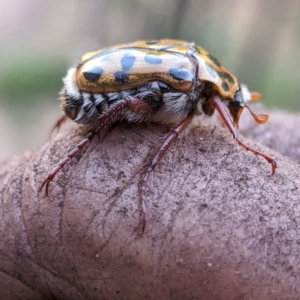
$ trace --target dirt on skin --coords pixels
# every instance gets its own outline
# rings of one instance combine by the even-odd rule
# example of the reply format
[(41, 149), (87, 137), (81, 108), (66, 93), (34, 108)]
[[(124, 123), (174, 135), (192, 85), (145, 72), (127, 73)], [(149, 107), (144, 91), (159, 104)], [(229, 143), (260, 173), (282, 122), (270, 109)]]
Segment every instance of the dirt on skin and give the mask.
[(244, 138), (247, 143), (275, 159), (278, 165), (275, 175), (271, 176), (271, 167), (265, 160), (250, 153), (238, 146), (226, 129), (209, 126), (200, 126), (173, 144), (149, 178), (147, 185), (147, 220), (145, 233), (141, 236), (136, 229), (140, 219), (140, 208), (138, 186), (141, 175), (159, 147), (166, 134), (166, 129), (155, 125), (150, 126), (121, 124), (115, 126), (99, 140), (95, 138), (89, 147), (79, 155), (59, 173), (49, 187), (49, 197), (45, 197), (45, 191), (38, 192), (40, 185), (47, 175), (58, 163), (83, 138), (78, 135), (76, 126), (69, 131), (60, 133), (39, 150), (16, 158), (0, 167), (1, 204), (0, 299), (244, 299), (300, 299), (300, 237), (299, 233), (300, 211), (300, 168), (297, 162), (300, 158), (300, 117), (296, 115), (279, 112), (270, 112), (270, 121), (264, 125), (254, 127), (252, 120), (241, 125), (241, 131), (245, 136), (254, 138), (271, 148), (264, 147), (256, 141)]

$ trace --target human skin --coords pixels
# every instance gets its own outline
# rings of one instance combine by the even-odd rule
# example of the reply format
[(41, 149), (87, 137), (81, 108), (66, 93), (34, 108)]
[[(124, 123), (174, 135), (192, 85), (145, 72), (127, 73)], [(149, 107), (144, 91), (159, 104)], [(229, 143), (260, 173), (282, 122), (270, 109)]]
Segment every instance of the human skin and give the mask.
[[(145, 233), (141, 235), (137, 229), (140, 215), (140, 208), (138, 188), (140, 177), (161, 143), (167, 129), (153, 124), (149, 126), (139, 125), (117, 124), (99, 140), (95, 138), (89, 147), (79, 155), (59, 173), (49, 187), (49, 197), (38, 191), (47, 175), (57, 164), (81, 139), (75, 126), (68, 131), (59, 133), (41, 149), (13, 159), (0, 167), (1, 208), (0, 281), (0, 298), (5, 300), (12, 299), (288, 299), (298, 299), (300, 295), (300, 237), (299, 232), (300, 210), (300, 166), (288, 157), (297, 158), (297, 146), (285, 147), (285, 141), (290, 141), (291, 128), (299, 128), (300, 122), (297, 116), (271, 112), (275, 117), (268, 127), (261, 126), (258, 133), (255, 128), (244, 124), (242, 131), (276, 147), (277, 153), (251, 140), (245, 140), (248, 144), (270, 155), (279, 164), (275, 174), (271, 177), (271, 166), (264, 160), (243, 149), (235, 143), (231, 135), (224, 129), (211, 126), (200, 126), (192, 130), (189, 134), (173, 143), (169, 150), (151, 174), (147, 184), (147, 220)], [(295, 139), (299, 141), (300, 133), (295, 132)], [(286, 125), (282, 121), (286, 115)]]

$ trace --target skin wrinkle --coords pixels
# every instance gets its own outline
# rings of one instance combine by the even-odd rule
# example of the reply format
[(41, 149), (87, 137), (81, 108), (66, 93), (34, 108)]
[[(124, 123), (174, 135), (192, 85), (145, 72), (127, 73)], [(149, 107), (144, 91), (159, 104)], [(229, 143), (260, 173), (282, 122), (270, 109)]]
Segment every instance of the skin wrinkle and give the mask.
[[(20, 204), (18, 205), (20, 209), (20, 217), (23, 228), (24, 226), (25, 238), (30, 249), (31, 255), (34, 257), (36, 257), (38, 262), (40, 262), (38, 256), (38, 255), (34, 250), (33, 245), (32, 247), (31, 241), (29, 238), (28, 229), (25, 220), (24, 215), (24, 211), (25, 211), (22, 205), (23, 192), (22, 185), (21, 186), (21, 197)], [(24, 178), (24, 174), (26, 173), (27, 164), (26, 163), (24, 167), (25, 169), (24, 173), (23, 171), (21, 177), (23, 180), (19, 180), (23, 183)]]
[[(62, 205), (61, 209), (61, 213), (59, 218), (60, 220), (59, 225), (59, 229), (58, 233), (61, 232), (61, 235), (62, 237), (57, 239), (60, 243), (58, 244), (60, 245), (62, 250), (65, 255), (65, 259), (67, 260), (69, 266), (71, 267), (72, 265), (71, 261), (73, 260), (69, 258), (67, 253), (64, 249), (63, 243), (62, 223), (62, 220), (64, 205)], [(61, 275), (61, 273), (59, 277), (58, 275), (53, 273), (50, 269), (43, 267), (40, 268), (44, 271), (43, 272), (45, 277), (45, 282), (46, 282), (49, 289), (49, 291), (53, 292), (51, 285), (45, 272), (46, 271), (52, 274), (52, 276), (60, 278)], [(68, 284), (77, 290), (78, 294), (79, 292), (79, 291), (78, 287), (73, 285), (71, 281), (69, 281), (65, 278), (62, 279), (67, 282), (68, 282)], [(61, 190), (64, 196), (62, 200), (64, 203), (65, 195), (65, 188), (62, 188)], [(46, 196), (43, 197), (47, 198)]]
[[(23, 294), (23, 296), (25, 292), (27, 297), (29, 295), (31, 296), (35, 295), (36, 298), (34, 299), (42, 299), (42, 294), (37, 291), (36, 290), (34, 287), (29, 286), (12, 276), (8, 273), (2, 270), (0, 270), (0, 274), (2, 281), (4, 276), (6, 280), (7, 279), (10, 279), (13, 284), (14, 284), (14, 288), (15, 290), (19, 290), (20, 288), (19, 284), (20, 285), (23, 287), (23, 285), (26, 289), (26, 291), (22, 290)], [(33, 293), (29, 293), (30, 290)], [(38, 292), (38, 296), (37, 294)], [(27, 299), (29, 298), (25, 298)]]
[[(206, 182), (206, 186), (209, 186), (215, 178), (216, 174), (217, 174), (221, 171), (217, 168), (215, 168), (215, 171), (210, 173), (209, 176), (208, 180)], [(230, 155), (230, 153), (226, 153), (228, 154), (224, 155), (220, 161), (220, 165), (222, 165), (224, 161), (225, 162), (227, 160)]]
[[(110, 203), (110, 204), (106, 210), (104, 215), (104, 219), (102, 223), (102, 230), (104, 238), (109, 242), (109, 241), (113, 235), (116, 231), (111, 233), (110, 237), (108, 237), (106, 236), (106, 232), (105, 228), (107, 217), (111, 214), (112, 214), (114, 208), (116, 203), (117, 203), (118, 199), (117, 197), (116, 197), (114, 201)], [(121, 196), (119, 191), (116, 193), (114, 193), (114, 196)], [(120, 225), (121, 224), (118, 224), (118, 228)]]
[(63, 200), (60, 202), (63, 203), (63, 204), (61, 208), (60, 222), (59, 226), (61, 234), (60, 240), (60, 244), (62, 248), (61, 248), (65, 258), (66, 258), (68, 266), (71, 268), (73, 268), (70, 266), (74, 265), (71, 263), (72, 259), (70, 259), (69, 255), (71, 255), (71, 252), (65, 251), (66, 248), (68, 248), (64, 246), (68, 244), (67, 243), (64, 238), (63, 229), (63, 225), (62, 227), (63, 221), (63, 215), (65, 204), (65, 200), (67, 191), (67, 188), (63, 188), (62, 191), (63, 196)]
[[(96, 213), (98, 214), (93, 214), (93, 216), (87, 225), (87, 227), (85, 231), (83, 233), (82, 237), (82, 241), (79, 243), (83, 243), (83, 242), (87, 236), (87, 234), (89, 231), (91, 226), (94, 222), (96, 218), (100, 215), (100, 212)], [(90, 192), (92, 191), (89, 190), (84, 190)], [(97, 192), (93, 191), (93, 192), (98, 194)]]
[[(23, 219), (23, 223), (27, 237), (27, 241), (32, 251), (32, 255), (34, 252), (37, 259), (37, 262), (31, 259), (29, 258), (31, 257), (27, 257), (28, 260), (33, 262), (42, 272), (43, 273), (44, 273), (46, 269), (48, 272), (52, 272), (51, 271), (41, 265), (41, 262), (39, 258), (38, 257), (38, 252), (34, 251), (33, 250), (31, 245), (30, 240), (28, 237), (28, 236), (24, 220), (24, 217)], [(47, 277), (45, 275), (45, 282), (48, 283)], [(22, 284), (23, 284), (29, 287), (23, 280)], [(49, 285), (48, 284), (49, 292), (51, 289)], [(23, 174), (22, 172), (21, 174)], [(23, 217), (23, 214), (22, 215)]]
[[(63, 228), (62, 224), (63, 224), (64, 207), (64, 199), (65, 197), (63, 197), (62, 201), (59, 204), (59, 205), (61, 208), (58, 219), (59, 219), (58, 227), (59, 229), (57, 234), (58, 236), (57, 240), (59, 241), (59, 246), (63, 248), (63, 242), (62, 244), (63, 236), (63, 231), (62, 227)], [(63, 189), (63, 195), (65, 196), (65, 192)]]
[[(176, 154), (171, 157), (173, 163), (168, 162), (168, 152), (152, 174), (150, 175), (154, 176), (156, 175), (158, 179), (161, 176), (166, 175), (160, 172), (160, 165), (163, 164), (167, 166), (167, 169), (170, 174), (165, 178), (164, 186), (162, 187), (160, 183), (161, 191), (155, 199), (164, 199), (164, 195), (166, 194), (164, 187), (169, 185), (171, 186), (171, 190), (175, 188), (172, 182), (172, 170), (176, 165), (180, 159)], [(159, 248), (165, 249), (164, 245), (166, 241), (167, 236), (173, 231), (173, 226), (177, 218), (179, 213), (182, 209), (182, 204), (180, 205), (173, 204), (176, 205), (176, 209), (172, 209), (169, 220), (164, 228), (166, 228), (165, 232), (161, 237), (161, 243)], [(179, 139), (173, 143), (176, 144), (175, 149), (181, 149), (185, 152), (184, 141), (185, 140)], [(162, 255), (162, 251), (161, 254), (158, 258), (159, 265), (163, 261)], [(151, 202), (155, 205), (156, 200), (152, 198)], [(152, 214), (149, 208), (149, 213), (147, 214)], [(190, 172), (188, 172), (187, 177), (189, 176)], [(166, 178), (168, 181), (166, 182)], [(157, 182), (161, 182), (160, 180)], [(147, 197), (150, 198), (152, 197)]]
[(135, 175), (133, 172), (133, 175), (129, 177), (128, 182), (127, 181), (125, 186), (125, 183), (120, 189), (119, 187), (117, 193), (114, 193), (113, 197), (114, 196), (118, 196), (116, 200), (112, 203), (110, 204), (108, 209), (107, 209), (105, 214), (104, 215), (105, 219), (103, 224), (103, 228), (104, 228), (107, 217), (112, 211), (112, 210), (115, 206), (115, 204), (118, 200), (118, 198), (120, 198), (126, 190), (132, 181), (132, 178), (136, 176)]
[[(151, 125), (149, 130), (142, 126), (133, 126), (127, 130), (116, 126), (103, 141), (94, 143), (81, 160), (68, 167), (73, 169), (64, 175), (66, 185), (62, 188), (55, 182), (50, 183), (49, 198), (42, 198), (40, 203), (32, 196), (30, 207), (22, 203), (23, 214), (27, 223), (30, 240), (37, 239), (33, 246), (40, 256), (45, 279), (53, 292), (45, 296), (63, 299), (61, 292), (71, 295), (71, 286), (63, 289), (61, 279), (65, 278), (82, 293), (80, 299), (114, 298), (116, 289), (122, 299), (129, 299), (128, 294), (132, 290), (131, 300), (161, 291), (161, 296), (165, 296), (170, 290), (183, 296), (195, 297), (195, 292), (200, 290), (203, 299), (231, 299), (243, 294), (248, 298), (259, 299), (282, 299), (289, 295), (297, 295), (298, 284), (295, 275), (298, 271), (299, 256), (296, 251), (297, 244), (291, 229), (295, 230), (298, 226), (296, 222), (298, 207), (296, 186), (299, 181), (299, 166), (273, 154), (280, 165), (274, 176), (269, 176), (267, 163), (242, 149), (231, 140), (231, 136), (218, 128), (212, 136), (208, 134), (210, 128), (194, 131), (183, 141), (175, 141), (168, 152), (151, 175), (147, 185), (148, 203), (149, 209), (146, 218), (155, 220), (153, 224), (147, 224), (145, 233), (142, 237), (136, 236), (133, 230), (138, 221), (139, 205), (136, 187), (143, 162), (149, 162), (160, 143), (158, 137), (163, 135), (159, 128)], [(92, 162), (101, 160), (99, 148), (108, 145), (117, 150), (117, 158), (105, 167), (115, 167), (105, 180), (115, 176), (119, 167), (127, 176), (118, 178), (117, 185), (129, 186), (116, 196), (119, 202), (106, 219), (109, 244), (97, 240), (99, 225), (89, 224), (90, 218), (78, 219), (81, 211), (72, 216), (76, 209), (89, 204), (77, 197), (87, 195), (97, 206), (84, 211), (88, 217), (99, 205), (96, 193), (81, 193), (88, 190), (87, 179), (99, 184), (99, 165)], [(59, 197), (64, 197), (64, 221), (62, 233), (64, 249), (55, 245), (57, 228), (50, 229), (51, 220), (44, 219), (54, 217), (56, 223), (59, 218), (52, 213), (62, 210), (57, 208)], [(50, 156), (62, 158), (69, 142), (78, 139), (72, 130), (53, 141), (60, 145)], [(37, 167), (33, 175), (40, 184), (52, 166)], [(174, 204), (178, 196), (181, 200), (188, 186), (190, 195), (185, 201)], [(126, 215), (117, 214), (115, 219), (114, 212), (125, 206), (129, 209)], [(200, 284), (189, 290), (183, 289), (196, 279)], [(172, 185), (164, 183), (162, 192), (159, 182), (165, 176)], [(22, 252), (15, 269), (22, 273), (26, 270), (17, 266), (22, 262)], [(127, 155), (132, 169), (124, 168), (124, 159)], [(49, 267), (62, 277), (52, 277), (47, 270)], [(23, 191), (28, 187), (27, 176), (23, 175)], [(42, 161), (49, 164), (49, 147)], [(72, 192), (79, 177), (81, 187)], [(283, 196), (275, 201), (270, 198), (274, 194)], [(124, 263), (131, 254), (134, 263)], [(139, 151), (134, 152), (130, 144), (137, 145)], [(215, 190), (211, 187), (216, 183), (223, 183)], [(221, 191), (226, 192), (230, 199), (223, 198)], [(22, 194), (26, 202), (30, 191)], [(32, 155), (31, 162), (42, 157)], [(142, 135), (150, 137), (139, 143)], [(209, 206), (200, 210), (203, 201)], [(168, 216), (169, 220), (164, 220), (164, 209)], [(132, 153), (142, 158), (134, 160)], [(55, 249), (55, 256), (47, 248)], [(196, 187), (197, 181), (202, 183), (201, 187)], [(39, 207), (39, 215), (36, 214), (37, 203)], [(160, 190), (153, 192), (153, 186)], [(204, 173), (203, 180), (198, 175)], [(98, 260), (93, 259), (98, 252)], [(84, 225), (81, 229), (76, 223)], [(198, 147), (205, 149), (204, 154)], [(85, 172), (86, 167), (92, 171)], [(260, 216), (265, 220), (259, 221)], [(47, 240), (42, 239), (46, 234)]]
[[(48, 269), (44, 269), (46, 274), (46, 272), (48, 272), (54, 277), (60, 278), (59, 279), (64, 281), (72, 287), (72, 289), (76, 289), (74, 290), (84, 298), (82, 299), (89, 299), (85, 297), (84, 294), (82, 294), (78, 286), (70, 281), (66, 280), (66, 278), (61, 278), (59, 277), (55, 274), (49, 270)], [(53, 288), (51, 288), (51, 285), (57, 286), (59, 289), (59, 286), (53, 280), (53, 282), (48, 279), (48, 276), (45, 276), (45, 279), (49, 287), (51, 294), (52, 295), (55, 297), (55, 292)], [(74, 271), (76, 271), (75, 269)]]
[[(75, 266), (71, 263), (72, 259), (71, 260), (67, 253), (67, 252), (64, 251), (64, 248), (63, 251), (64, 255), (65, 253), (65, 257), (67, 261), (69, 268), (70, 266), (75, 274), (71, 277), (73, 278), (69, 279), (65, 278), (67, 277), (62, 275), (64, 274), (60, 274), (60, 277), (56, 275), (56, 277), (60, 278), (66, 282), (79, 293), (81, 294), (82, 288), (79, 287), (76, 280), (71, 281), (73, 280), (72, 279), (78, 277), (78, 273)], [(49, 285), (50, 282), (47, 275), (46, 278), (46, 280)], [(53, 275), (55, 275), (50, 270), (46, 269), (47, 271)], [(54, 292), (52, 288), (51, 290), (51, 287), (49, 287), (52, 293), (53, 292)], [(71, 256), (71, 253), (68, 254)]]
[[(122, 195), (122, 189), (123, 191), (126, 187), (124, 184), (123, 189), (118, 188), (118, 192), (113, 194), (114, 198), (114, 199), (106, 209), (104, 215), (104, 219), (102, 223), (102, 229), (103, 235), (107, 241), (110, 239), (105, 236), (105, 226), (107, 218), (112, 212), (115, 207), (118, 200), (119, 199), (117, 198)], [(103, 202), (107, 202), (108, 199), (109, 201), (109, 196), (106, 196), (106, 200)], [(114, 197), (117, 196), (119, 196), (118, 197)]]
[[(116, 205), (117, 199), (119, 198), (116, 198), (116, 200), (110, 203), (109, 207), (106, 209), (106, 213), (104, 215), (104, 220), (102, 224), (102, 229), (103, 233), (105, 233), (105, 229), (104, 229), (107, 217), (112, 211), (112, 210)], [(113, 195), (115, 196), (121, 197), (124, 191), (127, 187), (128, 186), (124, 184), (122, 188), (118, 188), (118, 193)], [(97, 151), (97, 147), (101, 147), (101, 143), (100, 141), (100, 145), (91, 145), (89, 150), (86, 152), (93, 151)], [(89, 167), (89, 161), (85, 161), (86, 167), (83, 167), (83, 169), (87, 170)], [(133, 181), (132, 180), (132, 177), (136, 176), (134, 172), (133, 175), (129, 178), (127, 177), (129, 182)], [(92, 224), (93, 221), (99, 214), (96, 215), (95, 214), (92, 220), (91, 220), (89, 224)], [(90, 191), (92, 190), (82, 188), (81, 189), (81, 190)], [(74, 172), (78, 172), (78, 169), (74, 167)], [(109, 195), (108, 197), (104, 192), (103, 195), (106, 195), (106, 199), (109, 199)], [(100, 192), (98, 191), (93, 191), (98, 194)], [(110, 238), (106, 237), (104, 237), (109, 241)], [(104, 161), (107, 161), (107, 158), (105, 158)], [(85, 155), (88, 155), (88, 153), (85, 153)], [(87, 233), (88, 229), (88, 227), (86, 231)], [(80, 188), (77, 187), (77, 189), (80, 189)], [(106, 202), (107, 202), (107, 200), (103, 201)], [(107, 153), (105, 156), (107, 157)], [(83, 235), (83, 239), (84, 241), (84, 237)]]
[[(52, 271), (47, 268), (43, 266), (42, 265), (40, 260), (39, 264), (40, 262), (40, 267), (42, 271), (47, 287), (50, 292), (51, 293), (52, 293), (52, 289), (51, 284), (48, 277), (46, 273), (46, 271), (52, 274), (52, 276), (59, 277), (58, 274), (53, 273)], [(69, 282), (70, 284), (71, 286), (71, 282)]]
[[(30, 239), (28, 237), (28, 229), (25, 222), (22, 207), (23, 185), (24, 173), (26, 172), (21, 172), (20, 176), (19, 176), (18, 180), (15, 181), (15, 185), (17, 181), (19, 183), (14, 189), (14, 197), (15, 195), (17, 196), (13, 198), (16, 199), (18, 203), (14, 203), (14, 207), (17, 211), (16, 210), (14, 214), (18, 216), (15, 216), (16, 220), (20, 220), (21, 224), (21, 228), (20, 230), (25, 233), (25, 238), (29, 247), (30, 251), (32, 256), (37, 258), (37, 262), (39, 262), (39, 258), (37, 253), (34, 252)], [(19, 239), (18, 241), (15, 237), (14, 241), (16, 252), (21, 252), (22, 250), (23, 249), (19, 249)], [(24, 168), (26, 169), (27, 164), (24, 161)]]
[[(6, 171), (4, 175), (3, 173), (4, 183), (3, 181), (3, 186), (1, 190), (1, 195), (3, 195), (8, 182), (11, 174), (8, 170), (7, 173)], [(3, 208), (1, 211), (2, 211), (1, 219), (3, 220), (5, 216), (5, 212)], [(4, 207), (4, 199), (2, 196), (0, 200), (1, 202), (1, 206)], [(3, 164), (2, 167), (5, 167), (5, 164)]]

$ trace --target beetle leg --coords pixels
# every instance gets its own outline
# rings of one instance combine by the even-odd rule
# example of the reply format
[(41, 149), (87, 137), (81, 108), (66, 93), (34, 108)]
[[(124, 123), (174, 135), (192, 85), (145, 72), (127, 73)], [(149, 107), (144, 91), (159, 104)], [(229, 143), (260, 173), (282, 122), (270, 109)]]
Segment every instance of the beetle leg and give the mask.
[(235, 128), (233, 123), (230, 118), (228, 113), (224, 107), (220, 98), (216, 96), (215, 96), (211, 98), (211, 100), (215, 106), (228, 129), (232, 133), (234, 138), (237, 142), (240, 145), (245, 149), (249, 151), (250, 151), (256, 155), (260, 156), (266, 160), (267, 160), (267, 162), (271, 164), (272, 168), (272, 175), (274, 175), (277, 164), (272, 158), (265, 154), (257, 150), (246, 145), (238, 136), (238, 134), (236, 128)]
[(138, 228), (141, 226), (141, 234), (143, 234), (145, 230), (146, 222), (146, 194), (145, 196), (146, 189), (146, 185), (150, 174), (154, 169), (161, 159), (170, 146), (173, 141), (185, 130), (190, 123), (192, 119), (193, 115), (188, 115), (185, 119), (170, 131), (166, 139), (165, 140), (161, 145), (158, 151), (154, 157), (144, 173), (142, 175), (140, 182), (140, 186), (141, 208), (141, 219)]
[(62, 125), (67, 119), (68, 118), (64, 115), (62, 116), (57, 120), (52, 129), (50, 133), (50, 136), (52, 136), (52, 135), (55, 130), (59, 131), (59, 130)]
[(97, 125), (93, 128), (91, 130), (85, 139), (82, 140), (74, 149), (69, 152), (65, 158), (61, 160), (57, 166), (49, 173), (47, 177), (43, 182), (39, 190), (39, 193), (45, 185), (45, 193), (47, 197), (48, 194), (49, 185), (59, 171), (73, 158), (84, 148), (91, 142), (95, 135), (98, 135), (101, 130), (109, 128), (111, 124), (118, 120), (121, 116), (124, 108), (128, 108), (130, 110), (138, 112), (146, 118), (152, 113), (150, 106), (146, 103), (138, 99), (131, 96), (128, 96), (123, 99), (119, 101), (114, 105), (99, 118)]
[(39, 190), (39, 193), (43, 188), (45, 185), (45, 193), (47, 197), (49, 196), (48, 191), (50, 182), (53, 181), (53, 180), (56, 175), (72, 158), (76, 156), (77, 153), (81, 151), (84, 147), (88, 145), (91, 140), (92, 140), (96, 133), (97, 132), (91, 131), (86, 138), (81, 141), (73, 150), (69, 152), (65, 158), (61, 160), (55, 168), (49, 173), (47, 177), (43, 182)]

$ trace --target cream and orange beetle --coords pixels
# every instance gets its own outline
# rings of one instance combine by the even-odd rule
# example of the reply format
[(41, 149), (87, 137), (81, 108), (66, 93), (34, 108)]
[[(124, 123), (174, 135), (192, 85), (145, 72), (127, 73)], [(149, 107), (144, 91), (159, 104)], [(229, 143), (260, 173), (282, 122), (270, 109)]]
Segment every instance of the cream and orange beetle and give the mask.
[(246, 86), (238, 82), (237, 78), (221, 65), (219, 61), (202, 48), (186, 41), (164, 39), (155, 41), (140, 41), (128, 44), (123, 44), (86, 53), (76, 67), (70, 69), (63, 81), (64, 85), (61, 95), (61, 105), (66, 117), (70, 118), (80, 124), (90, 124), (92, 128), (89, 134), (74, 150), (70, 152), (48, 176), (41, 187), (46, 186), (46, 192), (48, 196), (48, 187), (58, 171), (80, 151), (100, 131), (119, 120), (125, 120), (136, 123), (143, 122), (157, 122), (174, 126), (142, 177), (141, 182), (142, 219), (145, 224), (145, 188), (148, 177), (174, 139), (188, 127), (194, 116), (199, 114), (212, 115), (216, 109), (226, 125), (238, 143), (246, 149), (266, 159), (272, 166), (272, 175), (277, 167), (276, 162), (269, 156), (245, 145), (238, 136), (237, 131), (239, 119), (244, 107), (248, 108), (257, 123), (265, 123), (269, 117), (265, 115), (255, 115), (246, 104), (250, 101), (259, 99), (259, 94), (250, 92)]

